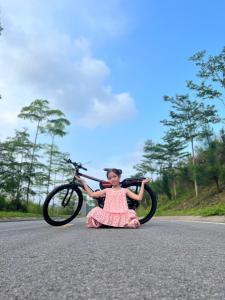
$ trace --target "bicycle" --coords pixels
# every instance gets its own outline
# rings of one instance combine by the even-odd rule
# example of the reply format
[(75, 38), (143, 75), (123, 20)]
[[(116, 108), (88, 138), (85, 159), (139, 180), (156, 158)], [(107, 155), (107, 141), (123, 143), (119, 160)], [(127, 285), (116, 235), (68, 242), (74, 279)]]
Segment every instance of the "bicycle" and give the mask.
[[(65, 162), (74, 166), (75, 172), (74, 176), (71, 182), (57, 186), (47, 195), (43, 205), (43, 216), (45, 221), (52, 226), (62, 226), (72, 221), (79, 213), (83, 204), (82, 184), (76, 180), (75, 176), (80, 176), (99, 182), (100, 189), (111, 187), (111, 185), (108, 181), (99, 179), (95, 177), (86, 174), (80, 173), (79, 169), (88, 170), (80, 163), (74, 162), (69, 159), (64, 159)], [(157, 198), (155, 193), (149, 186), (145, 184), (144, 189), (144, 195), (142, 201), (137, 201), (127, 197), (128, 208), (135, 210), (140, 223), (143, 224), (150, 220), (153, 216), (157, 208)], [(138, 195), (142, 180), (146, 177), (142, 177), (140, 178), (127, 178), (120, 182), (121, 187), (132, 189), (130, 190)], [(104, 207), (105, 196), (98, 198), (92, 198), (97, 201), (97, 205), (102, 208)], [(102, 170), (107, 171), (107, 167)], [(89, 187), (92, 191), (94, 190)], [(98, 189), (94, 191), (100, 190)]]

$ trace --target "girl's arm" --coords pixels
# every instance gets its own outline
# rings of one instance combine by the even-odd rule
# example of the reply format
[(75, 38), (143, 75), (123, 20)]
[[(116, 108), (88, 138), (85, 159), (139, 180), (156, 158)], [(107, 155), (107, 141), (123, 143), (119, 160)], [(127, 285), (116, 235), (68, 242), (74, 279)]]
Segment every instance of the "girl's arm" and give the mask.
[(84, 189), (90, 197), (97, 198), (105, 196), (106, 192), (106, 190), (104, 189), (99, 191), (93, 192), (87, 185), (85, 181), (86, 180), (84, 180), (77, 176), (75, 176), (75, 177), (81, 184)]
[(134, 200), (141, 201), (143, 199), (144, 193), (144, 187), (145, 183), (149, 182), (150, 181), (152, 180), (150, 179), (146, 179), (142, 181), (141, 187), (140, 191), (138, 195), (134, 193), (127, 188), (126, 191), (126, 195), (130, 198)]

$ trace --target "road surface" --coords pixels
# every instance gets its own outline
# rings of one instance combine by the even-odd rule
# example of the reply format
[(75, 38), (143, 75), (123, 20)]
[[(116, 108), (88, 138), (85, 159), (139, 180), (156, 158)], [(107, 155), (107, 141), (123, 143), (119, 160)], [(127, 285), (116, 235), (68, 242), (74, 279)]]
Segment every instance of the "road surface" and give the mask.
[(63, 227), (53, 227), (42, 221), (0, 222), (0, 299), (57, 299), (163, 299), (167, 300), (182, 299), (225, 299), (225, 224), (175, 221), (153, 219), (137, 229), (121, 229), (109, 228), (89, 229), (85, 227), (85, 218), (80, 218)]

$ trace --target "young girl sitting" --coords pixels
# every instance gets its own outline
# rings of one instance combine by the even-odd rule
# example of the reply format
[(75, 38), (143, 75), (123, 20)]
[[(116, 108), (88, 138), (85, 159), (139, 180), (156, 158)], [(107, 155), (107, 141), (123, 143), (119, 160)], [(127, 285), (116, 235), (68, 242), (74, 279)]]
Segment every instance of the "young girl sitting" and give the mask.
[(76, 179), (82, 184), (84, 189), (90, 197), (105, 197), (104, 206), (103, 208), (99, 207), (95, 207), (87, 214), (87, 218), (86, 225), (88, 228), (93, 227), (93, 228), (104, 227), (104, 225), (111, 227), (119, 227), (136, 228), (140, 227), (140, 223), (138, 219), (134, 210), (128, 208), (126, 196), (127, 196), (135, 200), (141, 201), (143, 197), (144, 193), (144, 184), (148, 182), (151, 179), (146, 179), (142, 181), (141, 187), (140, 191), (138, 195), (134, 193), (127, 188), (120, 187), (120, 179), (122, 171), (117, 169), (109, 169), (107, 172), (107, 176), (108, 180), (112, 186), (111, 188), (106, 188), (102, 190), (94, 192), (89, 188), (84, 180), (77, 176)]

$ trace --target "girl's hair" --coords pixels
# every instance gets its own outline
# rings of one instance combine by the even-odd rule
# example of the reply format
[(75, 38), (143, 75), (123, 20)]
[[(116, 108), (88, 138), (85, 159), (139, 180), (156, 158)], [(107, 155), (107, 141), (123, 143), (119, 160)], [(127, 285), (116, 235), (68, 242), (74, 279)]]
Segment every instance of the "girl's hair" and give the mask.
[(111, 168), (113, 169), (108, 169), (107, 172), (107, 177), (108, 179), (108, 174), (111, 172), (115, 173), (118, 177), (120, 177), (122, 173), (122, 170), (121, 169)]

